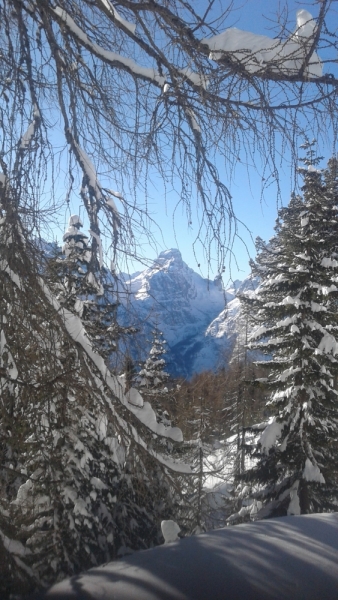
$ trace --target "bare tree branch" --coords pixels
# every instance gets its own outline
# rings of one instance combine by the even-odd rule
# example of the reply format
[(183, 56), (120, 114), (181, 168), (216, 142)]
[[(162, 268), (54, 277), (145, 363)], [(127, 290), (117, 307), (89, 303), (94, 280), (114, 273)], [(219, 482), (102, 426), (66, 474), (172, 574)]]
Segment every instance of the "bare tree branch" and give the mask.
[[(102, 235), (113, 244), (114, 254), (138, 254), (137, 240), (132, 230), (136, 221), (144, 232), (150, 226), (147, 193), (151, 180), (160, 174), (164, 190), (170, 182), (187, 214), (198, 213), (200, 239), (207, 255), (213, 247), (222, 265), (238, 231), (230, 194), (231, 173), (239, 159), (259, 153), (265, 165), (265, 180), (272, 174), (278, 183), (278, 153), (275, 139), (289, 151), (296, 166), (297, 146), (302, 135), (320, 138), (337, 131), (337, 101), (336, 54), (338, 47), (337, 32), (328, 28), (333, 8), (332, 0), (321, 1), (316, 21), (308, 11), (299, 11), (296, 28), (285, 20), (280, 23), (281, 39), (258, 36), (227, 27), (233, 14), (231, 5), (222, 11), (214, 0), (209, 0), (200, 11), (193, 3), (181, 0), (141, 2), (126, 0), (113, 4), (108, 0), (60, 0), (56, 5), (49, 0), (33, 1), (4, 0), (0, 9), (0, 123), (4, 133), (1, 143), (1, 170), (10, 178), (19, 212), (25, 215), (25, 223), (32, 231), (40, 229), (46, 216), (60, 218), (58, 198), (61, 186), (55, 179), (56, 170), (66, 174), (66, 208), (77, 194), (76, 185), (82, 179), (80, 198), (87, 213), (90, 228), (98, 237), (93, 239), (93, 249), (99, 249), (97, 240)], [(115, 209), (111, 209), (110, 188), (118, 191)]]

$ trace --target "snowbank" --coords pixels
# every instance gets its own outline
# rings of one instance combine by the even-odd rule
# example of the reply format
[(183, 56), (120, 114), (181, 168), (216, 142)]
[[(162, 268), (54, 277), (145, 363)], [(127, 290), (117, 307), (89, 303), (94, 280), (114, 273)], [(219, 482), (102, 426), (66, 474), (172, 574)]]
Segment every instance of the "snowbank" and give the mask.
[(337, 600), (338, 580), (337, 554), (338, 550), (338, 513), (279, 518), (231, 527), (188, 538), (152, 549), (136, 553), (122, 560), (91, 570), (85, 574), (64, 581), (52, 587), (43, 597), (47, 600), (61, 600), (86, 599), (105, 600), (110, 597), (119, 600), (253, 600)]

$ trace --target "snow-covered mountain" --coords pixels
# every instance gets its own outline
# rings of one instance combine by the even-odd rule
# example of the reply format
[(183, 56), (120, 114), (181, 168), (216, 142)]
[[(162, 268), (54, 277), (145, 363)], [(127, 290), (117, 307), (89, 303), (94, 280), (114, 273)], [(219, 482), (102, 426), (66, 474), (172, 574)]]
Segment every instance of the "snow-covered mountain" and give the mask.
[(258, 281), (248, 276), (243, 282), (236, 281), (234, 287), (234, 295), (232, 299), (228, 301), (225, 307), (221, 312), (209, 325), (204, 334), (204, 343), (202, 348), (196, 357), (194, 363), (194, 371), (199, 372), (205, 369), (214, 369), (223, 364), (228, 364), (234, 357), (233, 355), (236, 341), (240, 342), (238, 345), (242, 350), (246, 343), (249, 332), (246, 318), (242, 315), (240, 300), (235, 294), (247, 293), (256, 289)]
[(140, 332), (137, 337), (137, 345), (134, 339), (131, 352), (136, 360), (140, 360), (146, 348), (151, 328), (156, 324), (163, 333), (168, 345), (168, 368), (174, 375), (190, 376), (194, 373), (207, 369), (214, 369), (228, 361), (239, 324), (239, 302), (235, 297), (236, 291), (246, 285), (236, 280), (229, 289), (225, 290), (220, 275), (213, 280), (205, 279), (185, 264), (178, 249), (171, 249), (161, 253), (150, 268), (130, 276), (125, 276), (125, 285), (129, 293), (120, 313), (123, 323), (139, 325)]

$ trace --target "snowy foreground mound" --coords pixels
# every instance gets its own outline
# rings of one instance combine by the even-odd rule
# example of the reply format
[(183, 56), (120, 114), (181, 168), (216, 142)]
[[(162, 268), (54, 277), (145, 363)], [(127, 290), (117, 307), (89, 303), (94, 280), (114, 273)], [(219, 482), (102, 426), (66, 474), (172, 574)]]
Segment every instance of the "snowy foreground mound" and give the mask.
[(45, 595), (45, 599), (62, 600), (70, 599), (97, 600), (170, 600), (334, 600), (338, 599), (338, 514), (321, 514), (317, 515), (295, 516), (256, 522), (214, 531), (148, 550), (138, 552), (122, 560), (91, 570), (85, 574), (62, 582), (50, 589)]

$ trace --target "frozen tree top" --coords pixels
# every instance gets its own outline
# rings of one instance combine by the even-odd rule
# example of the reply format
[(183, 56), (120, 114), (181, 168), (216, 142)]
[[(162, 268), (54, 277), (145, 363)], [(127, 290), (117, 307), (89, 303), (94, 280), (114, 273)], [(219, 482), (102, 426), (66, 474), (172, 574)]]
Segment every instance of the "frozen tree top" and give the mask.
[(63, 236), (63, 241), (67, 242), (70, 239), (74, 237), (79, 237), (82, 239), (88, 240), (88, 237), (80, 231), (83, 225), (82, 221), (78, 215), (72, 215), (69, 220), (68, 228), (66, 230)]
[(72, 215), (69, 220), (69, 227), (73, 226), (77, 226), (78, 228), (83, 227), (83, 224), (79, 216), (77, 215)]

